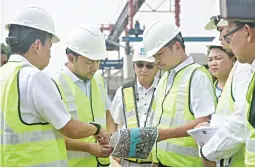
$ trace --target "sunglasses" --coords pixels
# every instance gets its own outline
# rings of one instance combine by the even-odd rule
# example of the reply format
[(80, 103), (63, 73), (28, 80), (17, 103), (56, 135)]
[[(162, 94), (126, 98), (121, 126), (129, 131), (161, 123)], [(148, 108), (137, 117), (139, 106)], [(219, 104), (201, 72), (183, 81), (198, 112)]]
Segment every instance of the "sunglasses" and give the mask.
[(223, 36), (224, 40), (229, 44), (231, 39), (231, 35), (238, 31), (239, 30), (244, 27), (244, 25), (240, 25), (238, 26), (232, 30), (231, 30), (226, 34)]
[(143, 68), (145, 65), (147, 69), (153, 69), (155, 65), (152, 63), (146, 63), (148, 64), (141, 62), (137, 62), (135, 63), (137, 68)]

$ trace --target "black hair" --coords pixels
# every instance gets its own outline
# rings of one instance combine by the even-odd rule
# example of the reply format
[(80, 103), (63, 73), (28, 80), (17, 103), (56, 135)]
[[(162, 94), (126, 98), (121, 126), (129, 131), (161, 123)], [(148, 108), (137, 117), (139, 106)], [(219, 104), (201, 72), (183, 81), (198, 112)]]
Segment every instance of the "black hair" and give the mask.
[(6, 42), (10, 47), (11, 54), (23, 54), (27, 53), (30, 47), (35, 41), (39, 39), (41, 41), (42, 45), (45, 45), (47, 38), (52, 38), (52, 34), (48, 33), (44, 31), (29, 27), (25, 26), (17, 25), (11, 25), (9, 29), (9, 33), (7, 39), (6, 37)]
[(182, 45), (181, 46), (185, 52), (185, 47), (184, 40), (182, 36), (181, 32), (179, 33), (171, 40), (163, 47), (169, 47), (171, 50), (173, 46), (176, 42), (178, 42)]
[(66, 55), (71, 54), (76, 57), (81, 55), (73, 51), (69, 48), (67, 46), (66, 51)]

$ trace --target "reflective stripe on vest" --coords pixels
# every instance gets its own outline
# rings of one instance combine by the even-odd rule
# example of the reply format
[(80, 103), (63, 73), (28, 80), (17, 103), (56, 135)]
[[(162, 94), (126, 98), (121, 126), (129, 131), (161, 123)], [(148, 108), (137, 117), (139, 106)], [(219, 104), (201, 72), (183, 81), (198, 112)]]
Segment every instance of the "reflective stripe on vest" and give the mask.
[[(126, 128), (136, 128), (138, 127), (138, 121), (140, 120), (137, 120), (138, 113), (136, 109), (137, 109), (137, 106), (135, 97), (134, 92), (135, 92), (133, 87), (137, 87), (135, 86), (131, 86), (129, 87), (123, 88), (122, 91), (123, 103), (122, 101), (123, 107), (123, 111), (125, 118), (125, 124)], [(151, 155), (145, 160), (129, 158), (127, 160), (138, 163), (151, 163), (152, 161), (152, 157)], [(150, 115), (154, 113), (155, 109), (155, 103), (150, 102), (152, 103), (150, 112), (146, 115)], [(150, 120), (146, 120), (149, 125), (146, 126), (151, 126)], [(142, 124), (144, 123), (140, 123), (139, 125)], [(150, 117), (148, 116), (147, 116), (148, 118)], [(143, 124), (142, 127), (144, 126)], [(150, 103), (149, 101), (148, 103)]]
[(245, 161), (245, 165), (249, 167), (255, 167), (255, 130), (253, 130), (253, 139), (250, 137), (246, 142), (246, 148)]
[(161, 142), (163, 143), (159, 143), (159, 145), (157, 147), (162, 150), (164, 150), (170, 152), (171, 152), (182, 155), (186, 155), (194, 157), (199, 157), (199, 155), (197, 147), (185, 147), (175, 144), (170, 143), (166, 141)]
[[(247, 131), (249, 132), (249, 136), (246, 141), (245, 161), (245, 166), (250, 167), (255, 167), (255, 126), (252, 126), (252, 121), (250, 121), (251, 113), (254, 113), (255, 107), (252, 107), (254, 102), (253, 102), (255, 98), (252, 96), (254, 96), (255, 78), (255, 73), (253, 73), (253, 76), (248, 89), (247, 94), (247, 100), (249, 107), (248, 105), (247, 112), (247, 126), (248, 130)], [(254, 120), (253, 122), (255, 122)]]
[[(100, 77), (98, 73), (95, 74), (91, 81), (91, 88), (90, 96), (91, 94), (91, 99), (72, 81), (70, 77), (65, 74), (61, 73), (57, 77), (56, 82), (59, 87), (61, 94), (69, 112), (73, 118), (88, 123), (94, 121), (102, 125), (105, 129), (106, 127), (105, 101), (101, 98), (105, 95), (101, 95), (99, 88), (99, 82), (100, 82), (103, 87), (102, 81), (99, 81)], [(88, 166), (92, 167), (98, 165), (98, 161), (102, 165), (109, 165), (110, 163), (109, 158), (98, 158), (88, 153), (79, 151), (68, 151), (68, 165), (73, 167), (76, 166), (83, 166), (81, 167)], [(82, 141), (90, 143), (95, 143), (95, 139), (92, 136), (82, 139)], [(91, 109), (91, 100), (93, 107)], [(94, 77), (99, 76), (99, 78)]]
[(63, 137), (53, 126), (47, 123), (43, 124), (42, 123), (28, 124), (21, 120), (20, 116), (19, 105), (20, 98), (18, 85), (19, 71), (25, 66), (24, 63), (18, 62), (8, 62), (5, 66), (0, 68), (0, 89), (1, 93), (0, 130), (1, 130), (0, 137), (0, 150), (1, 154), (0, 159), (0, 165), (4, 167), (31, 167), (43, 165), (44, 166), (58, 166), (63, 167), (67, 166), (67, 158), (65, 145)]
[[(168, 128), (177, 127), (195, 119), (193, 115), (190, 110), (189, 103), (190, 103), (189, 98), (191, 78), (193, 73), (197, 69), (204, 72), (212, 82), (212, 79), (209, 73), (205, 68), (195, 63), (189, 65), (185, 67), (176, 74), (174, 78), (172, 86), (167, 94), (165, 93), (166, 91), (168, 80), (168, 73), (165, 73), (160, 82), (158, 88), (159, 88), (158, 92), (157, 99), (156, 115), (153, 122), (154, 126), (158, 126), (160, 128)], [(158, 160), (164, 165), (169, 166), (183, 166), (187, 167), (194, 166), (201, 166), (202, 164), (198, 154), (198, 148), (196, 142), (190, 137), (184, 137), (182, 138), (175, 138), (166, 140), (158, 143), (156, 151)], [(216, 103), (216, 97), (215, 99), (215, 105)], [(213, 89), (213, 82), (212, 87)]]

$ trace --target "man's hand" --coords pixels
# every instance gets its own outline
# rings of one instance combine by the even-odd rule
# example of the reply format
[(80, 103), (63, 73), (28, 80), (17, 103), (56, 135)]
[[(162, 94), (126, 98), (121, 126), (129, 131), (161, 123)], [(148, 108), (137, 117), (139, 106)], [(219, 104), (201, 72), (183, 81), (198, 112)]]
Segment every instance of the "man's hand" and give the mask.
[(195, 128), (205, 127), (209, 127), (209, 122), (201, 122), (203, 123), (199, 123)]
[(102, 129), (100, 130), (104, 132), (102, 133), (107, 136), (104, 136), (107, 138), (102, 138), (104, 137), (100, 136), (100, 134), (95, 136), (94, 137), (101, 146), (108, 145), (110, 141), (110, 133), (108, 132), (105, 131), (107, 130), (103, 130)]
[(203, 163), (204, 167), (216, 167), (216, 162), (210, 161), (206, 161), (208, 160), (203, 159)]
[(98, 135), (94, 136), (97, 141), (102, 145), (110, 144), (109, 143), (110, 139), (110, 135), (112, 135), (104, 129), (102, 127)]
[(159, 164), (157, 163), (152, 163), (151, 167), (159, 167)]
[(103, 146), (100, 145), (96, 143), (94, 143), (90, 145), (90, 148), (89, 153), (95, 156), (104, 158), (109, 157), (112, 152), (112, 148), (107, 145)]
[(113, 157), (113, 158), (120, 166), (121, 162), (121, 159), (116, 157)]

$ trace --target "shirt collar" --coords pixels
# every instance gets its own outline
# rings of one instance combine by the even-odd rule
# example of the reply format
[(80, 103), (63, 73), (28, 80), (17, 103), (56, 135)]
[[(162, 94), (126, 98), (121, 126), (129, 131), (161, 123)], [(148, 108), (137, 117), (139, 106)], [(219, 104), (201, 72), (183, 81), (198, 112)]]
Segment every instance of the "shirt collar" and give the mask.
[(251, 70), (253, 74), (255, 71), (255, 58), (251, 66)]
[(12, 62), (10, 61), (15, 62), (22, 62), (26, 64), (27, 65), (37, 68), (38, 67), (36, 67), (29, 62), (25, 57), (18, 54), (15, 54), (11, 55), (8, 61)]
[(67, 75), (71, 78), (73, 82), (84, 82), (76, 76), (69, 68), (66, 67), (68, 66), (64, 66), (62, 70), (63, 73)]
[[(149, 89), (146, 90), (149, 90), (153, 88), (156, 88), (158, 83), (158, 79), (159, 78), (155, 77), (152, 84)], [(144, 88), (140, 83), (137, 78), (137, 85), (138, 89)]]
[(193, 57), (190, 57), (184, 61), (177, 66), (173, 69), (176, 73), (178, 72), (185, 67), (193, 63), (194, 63)]

